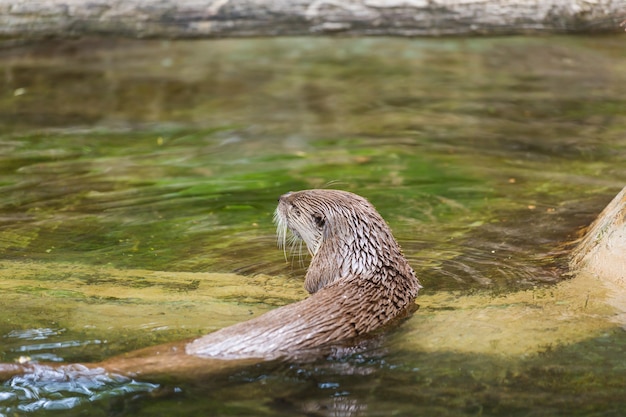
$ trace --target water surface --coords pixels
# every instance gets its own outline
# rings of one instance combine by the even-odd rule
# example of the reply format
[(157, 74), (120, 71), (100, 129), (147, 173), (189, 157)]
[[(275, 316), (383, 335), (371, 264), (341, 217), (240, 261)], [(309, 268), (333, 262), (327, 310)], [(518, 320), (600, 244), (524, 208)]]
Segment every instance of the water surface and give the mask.
[[(566, 247), (626, 182), (626, 55), (621, 37), (488, 38), (484, 39), (275, 39), (165, 42), (94, 39), (3, 44), (0, 63), (0, 281), (3, 303), (0, 319), (0, 352), (3, 362), (26, 356), (40, 361), (88, 362), (153, 344), (196, 336), (305, 297), (300, 285), (309, 257), (295, 253), (286, 260), (276, 246), (271, 220), (277, 197), (286, 191), (317, 187), (342, 188), (368, 197), (387, 220), (425, 287), (425, 297), (480, 294), (495, 297), (531, 290), (546, 291), (566, 278)], [(408, 322), (355, 355), (309, 363), (268, 363), (210, 380), (173, 384), (155, 381), (104, 380), (82, 389), (46, 385), (33, 379), (12, 382), (0, 391), (0, 404), (7, 414), (20, 410), (46, 414), (45, 407), (71, 408), (70, 413), (138, 415), (588, 415), (624, 412), (624, 335), (619, 327), (600, 330), (581, 342), (560, 344), (557, 327), (553, 342), (531, 355), (422, 350), (415, 338), (421, 320), (440, 306), (424, 304)], [(457, 309), (453, 301), (440, 308)]]

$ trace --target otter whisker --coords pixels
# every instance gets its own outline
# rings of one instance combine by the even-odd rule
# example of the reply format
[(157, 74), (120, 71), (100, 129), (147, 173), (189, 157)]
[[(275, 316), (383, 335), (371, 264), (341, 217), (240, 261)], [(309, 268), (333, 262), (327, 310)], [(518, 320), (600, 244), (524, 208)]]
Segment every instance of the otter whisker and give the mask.
[(324, 189), (327, 189), (331, 187), (340, 185), (341, 186), (346, 186), (349, 184), (345, 181), (341, 180), (336, 179), (338, 180), (331, 180), (325, 183), (327, 184), (324, 185)]
[(302, 267), (304, 267), (304, 262), (302, 246), (303, 242), (302, 240), (299, 240), (298, 254), (299, 256), (299, 265)]
[(291, 253), (291, 261), (294, 262), (297, 255), (299, 264), (303, 266), (302, 247), (303, 240), (289, 229), (287, 220), (278, 210), (274, 212), (273, 220), (276, 225), (277, 243), (279, 248), (283, 249), (283, 254), (286, 261), (288, 260), (287, 252)]
[(293, 234), (292, 233), (289, 237), (289, 245), (290, 249), (289, 250), (292, 256), (291, 258), (293, 264), (293, 262), (296, 257), (296, 256), (301, 257), (302, 245), (302, 240), (297, 236)]
[(283, 249), (284, 256), (286, 262), (287, 260), (286, 240), (287, 238), (287, 223), (276, 209), (273, 218), (273, 222), (276, 224), (277, 244), (279, 248)]
[(286, 225), (283, 225), (283, 228), (280, 229), (279, 240), (279, 245), (283, 250), (284, 258), (286, 262), (287, 260), (287, 245), (286, 241), (287, 237), (287, 230)]

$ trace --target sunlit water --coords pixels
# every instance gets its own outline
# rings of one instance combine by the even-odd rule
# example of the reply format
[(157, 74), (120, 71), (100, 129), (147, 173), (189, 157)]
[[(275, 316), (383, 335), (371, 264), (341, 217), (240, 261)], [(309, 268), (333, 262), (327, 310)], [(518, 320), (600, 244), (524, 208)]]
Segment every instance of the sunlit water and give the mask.
[[(388, 39), (272, 39), (186, 42), (87, 40), (30, 44), (6, 43), (1, 50), (0, 123), (0, 291), (4, 302), (0, 318), (0, 351), (5, 362), (21, 358), (54, 363), (91, 362), (148, 345), (196, 336), (304, 297), (300, 287), (309, 256), (295, 252), (285, 261), (276, 244), (271, 220), (277, 197), (286, 191), (315, 187), (337, 187), (367, 196), (387, 220), (424, 285), (426, 296), (442, 292), (503, 294), (552, 285), (566, 278), (567, 246), (626, 182), (626, 55), (623, 37), (529, 38), (423, 40)], [(626, 410), (625, 337), (619, 328), (592, 335), (583, 342), (559, 345), (558, 338), (540, 354), (515, 356), (422, 351), (409, 342), (420, 310), (406, 324), (375, 340), (361, 353), (309, 363), (267, 363), (199, 382), (140, 381), (67, 367), (67, 374), (31, 374), (8, 381), (0, 390), (0, 414), (45, 413), (64, 408), (64, 415), (443, 415), (619, 415)], [(231, 274), (216, 280), (204, 272)]]

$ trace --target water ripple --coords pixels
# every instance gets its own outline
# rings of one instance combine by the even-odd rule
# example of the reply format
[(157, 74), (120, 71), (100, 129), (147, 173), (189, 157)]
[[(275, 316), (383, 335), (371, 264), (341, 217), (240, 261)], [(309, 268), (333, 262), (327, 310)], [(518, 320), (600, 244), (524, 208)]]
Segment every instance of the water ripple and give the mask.
[(80, 365), (69, 365), (56, 368), (36, 365), (32, 371), (24, 375), (14, 377), (0, 386), (0, 415), (10, 415), (19, 412), (34, 412), (40, 410), (66, 410), (75, 408), (79, 406), (132, 393), (144, 393), (154, 391), (160, 385), (137, 381), (122, 376), (108, 374), (102, 368), (90, 369)]
[(65, 332), (67, 330), (65, 329), (39, 328), (33, 329), (28, 329), (12, 330), (8, 334), (4, 336), (8, 338), (13, 338), (31, 340), (43, 340), (47, 339), (52, 336), (57, 336)]

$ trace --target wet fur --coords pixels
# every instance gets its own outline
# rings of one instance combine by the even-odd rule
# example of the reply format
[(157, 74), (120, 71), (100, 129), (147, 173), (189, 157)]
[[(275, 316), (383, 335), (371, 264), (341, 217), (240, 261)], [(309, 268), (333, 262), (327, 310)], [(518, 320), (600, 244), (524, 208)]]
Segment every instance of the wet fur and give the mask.
[(366, 334), (386, 324), (411, 308), (421, 286), (404, 257), (388, 226), (372, 205), (364, 198), (351, 193), (337, 190), (307, 190), (281, 195), (275, 214), (279, 240), (284, 246), (288, 230), (303, 240), (313, 257), (305, 278), (305, 288), (314, 295), (305, 300), (276, 309), (249, 321), (237, 324), (195, 340), (186, 346), (187, 355), (224, 359), (264, 358), (269, 359), (293, 355), (301, 351)]

